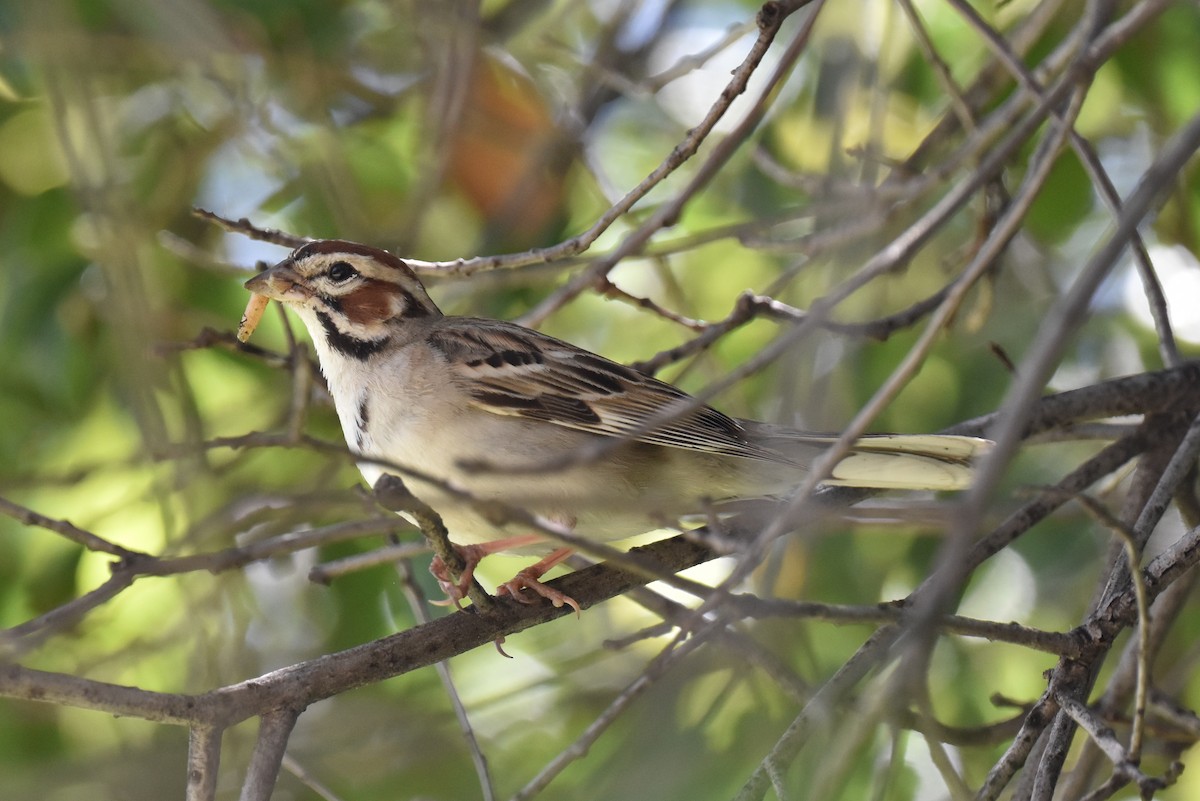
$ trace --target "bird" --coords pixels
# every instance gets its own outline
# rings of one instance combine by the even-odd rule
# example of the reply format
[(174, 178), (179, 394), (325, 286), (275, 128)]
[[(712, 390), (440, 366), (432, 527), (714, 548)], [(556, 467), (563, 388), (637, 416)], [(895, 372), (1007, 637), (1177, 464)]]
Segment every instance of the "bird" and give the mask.
[[(726, 415), (671, 384), (545, 333), (502, 320), (442, 314), (411, 267), (388, 251), (350, 241), (331, 239), (310, 241), (244, 283), (252, 297), (238, 334), (245, 341), (267, 302), (273, 299), (294, 311), (310, 335), (349, 449), (358, 457), (361, 474), (372, 487), (385, 472), (399, 475), (414, 496), (439, 513), (467, 567), (456, 580), (438, 558), (430, 568), (455, 605), (464, 597), (479, 559), (496, 552), (534, 554), (543, 557), (495, 590), (526, 604), (546, 600), (580, 609), (575, 601), (539, 579), (572, 551), (536, 533), (513, 531), (513, 525), (481, 510), (488, 501), (521, 508), (594, 541), (610, 541), (661, 528), (664, 522), (717, 509), (722, 502), (785, 496), (805, 478), (814, 459), (837, 440), (837, 434), (813, 433)], [(973, 461), (992, 443), (967, 435), (864, 435), (823, 479), (823, 484), (884, 489), (955, 490), (970, 486)]]

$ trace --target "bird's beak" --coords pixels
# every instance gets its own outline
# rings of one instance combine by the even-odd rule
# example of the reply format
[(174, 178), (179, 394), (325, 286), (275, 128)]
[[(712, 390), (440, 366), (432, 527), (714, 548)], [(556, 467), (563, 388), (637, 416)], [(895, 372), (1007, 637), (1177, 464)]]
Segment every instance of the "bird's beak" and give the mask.
[(245, 282), (244, 287), (255, 294), (264, 296), (273, 300), (285, 302), (300, 302), (308, 299), (312, 294), (301, 277), (293, 268), (292, 259), (285, 259), (276, 265), (262, 272)]

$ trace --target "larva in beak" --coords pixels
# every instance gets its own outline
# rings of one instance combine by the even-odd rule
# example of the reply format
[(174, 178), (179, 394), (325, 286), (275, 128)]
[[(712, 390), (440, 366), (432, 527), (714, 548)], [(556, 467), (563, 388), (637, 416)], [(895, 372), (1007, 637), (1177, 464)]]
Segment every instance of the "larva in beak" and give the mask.
[(246, 343), (260, 321), (270, 301), (269, 296), (258, 294), (252, 294), (240, 321), (236, 335), (240, 342)]

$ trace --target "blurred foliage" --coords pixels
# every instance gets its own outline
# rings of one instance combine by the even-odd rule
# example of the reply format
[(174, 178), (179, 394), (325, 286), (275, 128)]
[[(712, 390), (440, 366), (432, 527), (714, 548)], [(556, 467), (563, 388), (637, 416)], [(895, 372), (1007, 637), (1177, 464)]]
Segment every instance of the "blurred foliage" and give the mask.
[[(211, 438), (286, 429), (293, 389), (288, 374), (234, 347), (180, 348), (208, 328), (231, 332), (244, 305), (243, 270), (283, 254), (193, 218), (193, 205), (305, 236), (357, 238), (426, 260), (546, 247), (579, 232), (668, 155), (709, 106), (753, 34), (659, 90), (641, 82), (753, 18), (752, 2), (645, 3), (621, 23), (624, 4), (547, 2), (350, 1), (46, 0), (0, 6), (0, 495), (131, 548), (172, 555), (212, 551), (286, 531), (378, 515), (353, 489), (359, 476), (348, 460), (302, 450), (201, 448)], [(781, 91), (765, 124), (659, 240), (662, 256), (624, 261), (611, 277), (623, 289), (698, 319), (722, 319), (745, 288), (806, 308), (908, 224), (903, 218), (806, 262), (800, 237), (857, 219), (853, 204), (804, 217), (824, 186), (872, 183), (882, 164), (906, 157), (945, 111), (945, 93), (898, 8), (883, 0), (828, 6), (799, 70)], [(29, 666), (170, 692), (200, 692), (414, 625), (394, 571), (379, 567), (318, 586), (306, 578), (312, 565), (381, 545), (377, 535), (224, 573), (144, 579), (21, 659)], [(729, 799), (793, 717), (798, 701), (728, 649), (706, 648), (655, 684), (584, 758), (551, 784), (543, 798)], [(657, 620), (624, 598), (511, 639), (512, 662), (485, 648), (454, 661), (454, 673), (502, 795), (514, 793), (642, 672), (661, 640), (612, 651), (602, 645)], [(975, 297), (915, 379), (876, 423), (879, 430), (933, 430), (995, 409), (1011, 378), (988, 344), (1022, 354), (1063, 279), (1085, 258), (1109, 218), (1074, 154), (1062, 155), (999, 275)], [(343, 799), (472, 798), (480, 794), (449, 703), (431, 669), (321, 703), (302, 717), (289, 753)], [(181, 798), (187, 732), (53, 705), (0, 701), (0, 798)], [(1200, 108), (1200, 11), (1181, 1), (1123, 47), (1099, 73), (1079, 124), (1126, 193), (1162, 140)], [(927, 526), (841, 525), (787, 541), (754, 582), (774, 596), (863, 605), (901, 596), (924, 578), (938, 547)], [(715, 401), (732, 413), (831, 431), (846, 423), (915, 342), (915, 330), (876, 343), (822, 332)], [(1061, 630), (1077, 623), (1097, 579), (1106, 538), (1076, 510), (1064, 511), (975, 578), (976, 613)], [(102, 584), (111, 559), (0, 517), (0, 626), (16, 626)], [(938, 712), (949, 725), (976, 726), (1014, 714), (987, 701), (993, 691), (1023, 702), (1036, 697), (1052, 657), (1020, 649), (955, 639), (936, 652)], [(555, 313), (544, 330), (624, 361), (646, 359), (689, 338), (683, 327), (591, 293)], [(936, 236), (904, 270), (876, 282), (836, 310), (837, 319), (864, 320), (904, 308), (937, 290), (966, 258), (983, 209), (971, 208)], [(847, 757), (845, 781), (824, 798), (925, 798), (939, 784), (919, 735), (883, 730)], [(1056, 379), (1058, 388), (1161, 365), (1113, 288)], [(809, 686), (828, 678), (865, 639), (867, 627), (778, 620), (745, 625), (746, 634)], [(565, 280), (564, 265), (432, 282), (447, 312), (517, 317)], [(663, 375), (692, 391), (730, 373), (776, 337), (778, 325), (758, 321)], [(967, 84), (987, 59), (986, 48), (947, 4), (919, 3), (931, 36), (956, 81)], [(1151, 243), (1198, 249), (1200, 186), (1193, 167), (1154, 224)], [(1010, 486), (1054, 482), (1088, 447), (1034, 447), (1019, 461)], [(690, 162), (599, 241), (604, 252), (696, 173)], [(242, 725), (226, 745), (221, 797), (235, 797), (254, 731)], [(316, 390), (304, 431), (333, 442), (341, 438), (328, 398)], [(752, 230), (704, 242), (705, 231), (779, 217), (792, 227), (757, 241)], [(966, 780), (977, 785), (1001, 748), (956, 749)], [(1033, 0), (981, 6), (979, 11), (1004, 30), (1033, 11)], [(254, 342), (278, 351), (300, 328), (271, 314)], [(1032, 52), (1044, 56), (1076, 22), (1068, 2)], [(1190, 675), (1167, 676), (1186, 704), (1200, 705), (1200, 687)], [(282, 776), (276, 798), (317, 798), (292, 775)], [(1200, 785), (1191, 773), (1162, 799), (1195, 797)], [(501, 560), (482, 574), (491, 583), (521, 564)], [(798, 773), (819, 773), (820, 750), (805, 755)], [(1015, 186), (1026, 164), (1018, 160), (1005, 180)], [(695, 571), (718, 581), (720, 565)]]

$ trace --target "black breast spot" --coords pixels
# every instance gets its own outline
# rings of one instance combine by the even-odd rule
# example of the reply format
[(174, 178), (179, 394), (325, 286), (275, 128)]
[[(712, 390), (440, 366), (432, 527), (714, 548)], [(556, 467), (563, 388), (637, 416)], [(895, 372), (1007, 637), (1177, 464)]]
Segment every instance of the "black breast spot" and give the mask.
[(389, 342), (388, 337), (372, 340), (365, 340), (354, 337), (339, 330), (329, 315), (321, 311), (317, 311), (316, 315), (326, 334), (327, 341), (332, 349), (348, 357), (361, 361), (365, 361), (373, 355), (383, 349)]
[(362, 451), (368, 431), (369, 420), (370, 418), (368, 400), (365, 394), (360, 398), (356, 413), (356, 432), (355, 441), (357, 450)]

